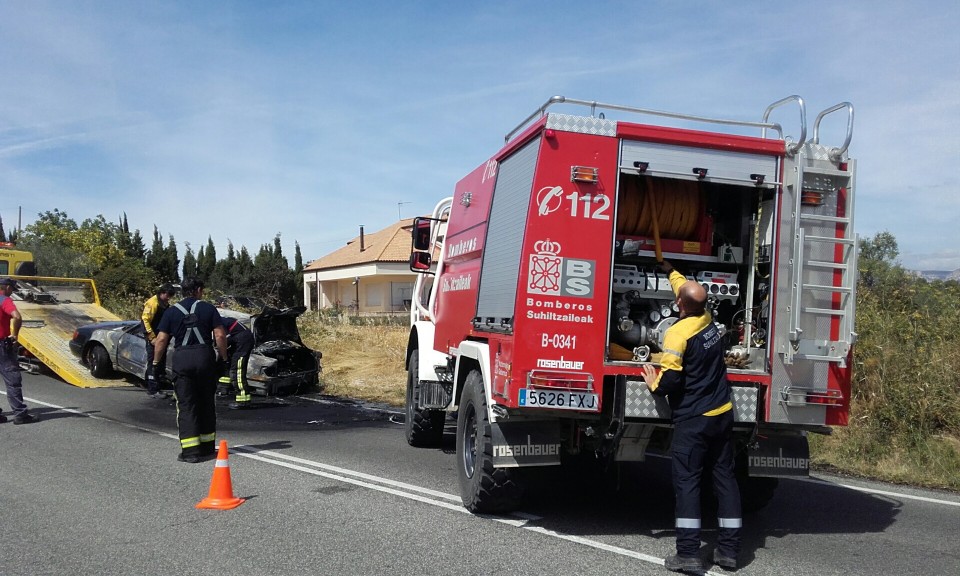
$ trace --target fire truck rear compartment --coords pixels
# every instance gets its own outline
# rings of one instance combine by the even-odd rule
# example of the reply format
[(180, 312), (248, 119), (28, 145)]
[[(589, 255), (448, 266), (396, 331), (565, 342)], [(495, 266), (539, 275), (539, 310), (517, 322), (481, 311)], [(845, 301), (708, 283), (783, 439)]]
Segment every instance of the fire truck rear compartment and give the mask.
[(616, 231), (613, 258), (614, 268), (610, 305), (607, 362), (631, 365), (648, 362), (659, 363), (665, 330), (677, 321), (679, 314), (667, 276), (656, 263), (653, 218), (657, 219), (663, 257), (671, 262), (677, 270), (702, 284), (708, 293), (708, 307), (721, 329), (728, 367), (731, 371), (766, 372), (768, 339), (771, 218), (773, 190), (768, 186), (750, 185), (657, 177), (624, 171), (619, 174)]

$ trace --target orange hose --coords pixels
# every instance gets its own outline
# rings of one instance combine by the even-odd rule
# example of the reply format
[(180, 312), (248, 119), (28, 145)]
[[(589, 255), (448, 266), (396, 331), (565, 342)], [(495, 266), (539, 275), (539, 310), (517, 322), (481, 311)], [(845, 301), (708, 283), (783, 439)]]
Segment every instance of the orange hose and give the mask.
[(658, 215), (652, 194), (648, 192), (646, 195), (648, 209), (651, 215), (653, 233), (655, 245), (655, 254), (657, 262), (662, 262), (663, 258), (661, 248), (660, 236), (659, 232)]
[(618, 234), (652, 237), (655, 231), (658, 237), (679, 240), (692, 240), (696, 235), (702, 210), (701, 206), (704, 201), (702, 190), (696, 182), (645, 177), (629, 178), (623, 180), (619, 194), (617, 229)]

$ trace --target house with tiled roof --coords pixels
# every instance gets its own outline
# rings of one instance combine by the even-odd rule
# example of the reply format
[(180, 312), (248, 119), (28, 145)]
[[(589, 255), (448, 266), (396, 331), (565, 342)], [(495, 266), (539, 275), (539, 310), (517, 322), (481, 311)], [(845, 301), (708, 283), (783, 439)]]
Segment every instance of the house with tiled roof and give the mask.
[(377, 232), (365, 234), (361, 226), (360, 235), (351, 240), (343, 247), (307, 264), (303, 272), (304, 303), (311, 310), (339, 307), (357, 311), (361, 314), (398, 313), (409, 309), (416, 274), (409, 269), (409, 262), (413, 219), (405, 219)]

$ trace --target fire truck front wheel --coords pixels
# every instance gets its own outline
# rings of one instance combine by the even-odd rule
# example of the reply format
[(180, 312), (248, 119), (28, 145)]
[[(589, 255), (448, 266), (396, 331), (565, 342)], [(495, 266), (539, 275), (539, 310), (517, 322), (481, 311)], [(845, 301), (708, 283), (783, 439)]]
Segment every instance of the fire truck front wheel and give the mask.
[(515, 510), (520, 504), (523, 493), (518, 468), (493, 468), (493, 447), (491, 426), (489, 421), (482, 377), (479, 371), (473, 370), (468, 374), (460, 402), (458, 413), (456, 450), (461, 498), (464, 506), (472, 512), (489, 513), (500, 513)]
[(417, 409), (417, 402), (419, 395), (418, 373), (419, 359), (419, 351), (413, 351), (410, 358), (407, 381), (406, 398), (405, 431), (407, 441), (409, 445), (419, 447), (434, 447), (440, 445), (442, 440), (445, 416), (445, 412), (437, 410), (425, 409)]

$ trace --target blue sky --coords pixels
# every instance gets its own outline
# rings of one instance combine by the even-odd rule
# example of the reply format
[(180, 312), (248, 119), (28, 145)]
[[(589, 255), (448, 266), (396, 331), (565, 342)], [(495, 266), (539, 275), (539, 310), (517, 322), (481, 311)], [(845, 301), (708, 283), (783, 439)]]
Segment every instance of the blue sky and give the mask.
[[(887, 229), (897, 237), (904, 266), (915, 269), (954, 270), (960, 263), (960, 2), (838, 2), (499, 2), (243, 2), (38, 1), (0, 0), (0, 215), (7, 230), (14, 228), (21, 208), (25, 226), (41, 212), (58, 208), (79, 222), (100, 215), (117, 222), (123, 212), (149, 243), (154, 225), (178, 243), (182, 258), (186, 241), (196, 250), (211, 237), (221, 258), (229, 241), (254, 253), (278, 233), (291, 264), (296, 240), (306, 262), (339, 248), (356, 235), (361, 224), (370, 232), (429, 210), (460, 178), (496, 152), (508, 131), (553, 95), (708, 116), (759, 121), (767, 105), (793, 93), (806, 99), (810, 123), (819, 111), (844, 100), (857, 108), (850, 155), (858, 160), (856, 231), (866, 237)], [(838, 113), (825, 120), (821, 142), (840, 142), (846, 118)], [(796, 137), (796, 113), (787, 107), (776, 119)]]

